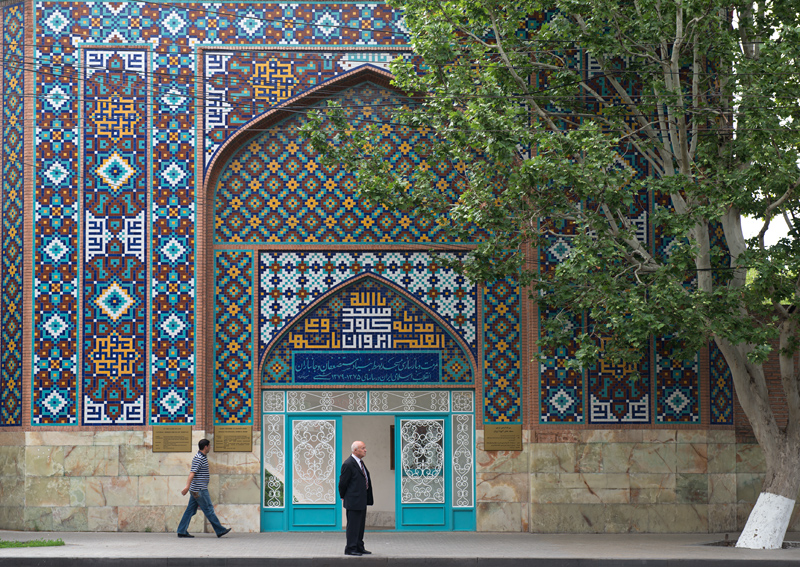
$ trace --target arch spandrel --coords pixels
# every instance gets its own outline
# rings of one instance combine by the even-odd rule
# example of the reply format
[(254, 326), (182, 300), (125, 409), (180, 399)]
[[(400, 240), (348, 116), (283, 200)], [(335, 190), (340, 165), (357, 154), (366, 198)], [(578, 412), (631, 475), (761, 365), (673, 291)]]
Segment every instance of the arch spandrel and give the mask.
[[(286, 244), (406, 244), (430, 242), (452, 244), (441, 227), (431, 220), (388, 209), (358, 198), (355, 175), (341, 166), (328, 167), (322, 164), (319, 156), (296, 131), (307, 121), (306, 110), (325, 107), (326, 102), (315, 91), (294, 100), (291, 107), (277, 108), (243, 129), (241, 134), (226, 143), (227, 149), (212, 162), (209, 182), (214, 189), (214, 218), (213, 237), (215, 243)], [(376, 123), (382, 124), (383, 143), (392, 149), (388, 158), (395, 168), (431, 170), (439, 179), (443, 191), (455, 199), (466, 187), (459, 163), (432, 162), (419, 153), (430, 143), (431, 132), (413, 129), (393, 121), (391, 114), (393, 110), (409, 103), (411, 99), (387, 85), (385, 77), (362, 71), (361, 75), (349, 78), (349, 84), (328, 83), (324, 93), (328, 99), (336, 100), (351, 111), (349, 118), (355, 127)], [(470, 241), (482, 240), (483, 235), (474, 230)], [(226, 151), (230, 157), (220, 165)]]

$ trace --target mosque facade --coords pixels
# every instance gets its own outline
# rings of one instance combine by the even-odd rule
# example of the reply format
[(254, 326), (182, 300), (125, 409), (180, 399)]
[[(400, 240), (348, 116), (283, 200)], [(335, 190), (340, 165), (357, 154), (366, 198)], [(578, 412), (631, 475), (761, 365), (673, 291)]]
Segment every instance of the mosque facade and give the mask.
[[(2, 1), (2, 131), (0, 364), (0, 529), (95, 531), (175, 531), (186, 502), (181, 493), (198, 439), (212, 439), (210, 492), (221, 520), (238, 531), (342, 530), (342, 510), (335, 488), (338, 471), (353, 439), (365, 440), (377, 495), (369, 526), (397, 530), (552, 532), (722, 532), (741, 528), (760, 488), (764, 464), (740, 417), (726, 363), (713, 345), (687, 361), (672, 357), (665, 338), (655, 338), (632, 381), (630, 368), (601, 364), (580, 372), (565, 365), (576, 349), (569, 343), (536, 359), (540, 317), (547, 317), (513, 280), (477, 284), (444, 266), (430, 248), (457, 256), (487, 236), (476, 229), (465, 242), (448, 241), (438, 224), (359, 199), (353, 172), (325, 164), (298, 133), (311, 110), (338, 100), (353, 124), (379, 123), (391, 162), (432, 171), (443, 190), (456, 195), (463, 186), (460, 164), (431, 162), (417, 152), (433, 133), (393, 123), (390, 113), (409, 99), (392, 84), (389, 62), (398, 57), (414, 60), (402, 12), (380, 2), (62, 2)], [(657, 253), (671, 243), (646, 223), (660, 197), (644, 193), (631, 212), (646, 244)], [(569, 254), (568, 233), (529, 253), (544, 271)], [(647, 174), (647, 165), (635, 156), (619, 157), (631, 177)], [(205, 529), (199, 516), (191, 530)]]

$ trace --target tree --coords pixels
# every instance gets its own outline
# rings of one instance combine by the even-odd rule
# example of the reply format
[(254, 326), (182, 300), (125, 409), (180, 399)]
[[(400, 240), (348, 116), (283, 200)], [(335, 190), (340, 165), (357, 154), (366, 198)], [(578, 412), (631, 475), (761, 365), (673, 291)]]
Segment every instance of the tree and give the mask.
[[(395, 168), (385, 160), (378, 126), (348, 123), (346, 109), (334, 105), (312, 117), (304, 132), (319, 150), (357, 170), (361, 196), (395, 208), (433, 217), (457, 238), (476, 225), (494, 235), (465, 256), (444, 258), (474, 279), (482, 282), (513, 273), (549, 314), (543, 347), (574, 338), (579, 346), (575, 363), (584, 367), (602, 356), (635, 364), (653, 335), (668, 336), (683, 353), (695, 352), (710, 341), (715, 341), (730, 366), (737, 394), (765, 456), (767, 470), (763, 490), (737, 546), (770, 549), (781, 545), (800, 486), (800, 374), (797, 369), (800, 250), (795, 225), (800, 193), (799, 145), (800, 15), (795, 0), (553, 0), (544, 4), (535, 0), (393, 0), (404, 11), (416, 60), (399, 59), (391, 65), (397, 87), (415, 95), (395, 115), (393, 123), (435, 131), (437, 142), (416, 150), (423, 161), (448, 160), (462, 163), (467, 187), (460, 196), (441, 191), (426, 168)], [(659, 205), (649, 221), (669, 245), (669, 253), (658, 253), (647, 247), (630, 215), (638, 200), (650, 193)], [(558, 233), (570, 235), (571, 254), (553, 270), (538, 271), (525, 254)], [(776, 349), (789, 424), (779, 424), (770, 401), (763, 364)], [(767, 247), (763, 235), (775, 220), (791, 225), (789, 237)], [(588, 313), (590, 324), (575, 335), (564, 322), (567, 313)], [(636, 176), (620, 165), (620, 156), (636, 155), (646, 172)], [(742, 216), (758, 219), (762, 227), (757, 237), (744, 238)]]

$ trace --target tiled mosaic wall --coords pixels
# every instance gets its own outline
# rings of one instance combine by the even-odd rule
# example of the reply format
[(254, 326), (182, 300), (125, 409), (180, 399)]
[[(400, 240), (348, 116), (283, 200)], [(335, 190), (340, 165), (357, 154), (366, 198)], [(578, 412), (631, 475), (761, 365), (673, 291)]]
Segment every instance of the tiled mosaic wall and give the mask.
[(484, 292), (484, 375), (483, 379), (484, 401), (483, 413), (484, 423), (522, 423), (522, 387), (520, 337), (520, 288), (514, 281), (499, 281), (485, 287)]
[[(402, 14), (382, 4), (186, 4), (35, 2), (36, 57), (42, 62), (36, 76), (34, 258), (34, 349), (31, 418), (33, 425), (195, 423), (196, 216), (198, 175), (213, 162), (219, 148), (252, 118), (365, 63), (382, 68), (409, 43)], [(293, 131), (305, 120), (300, 114), (274, 126), (241, 149), (224, 168), (215, 204), (214, 243), (244, 242), (256, 247), (277, 243), (391, 243), (437, 241), (443, 237), (435, 224), (387, 211), (355, 198), (353, 178), (346, 171), (324, 167)], [(550, 354), (540, 367), (538, 420), (542, 423), (699, 423), (699, 361), (674, 361), (660, 338), (640, 363), (641, 382), (628, 380), (632, 369), (600, 365), (581, 374), (562, 365), (575, 345), (567, 345)], [(509, 282), (490, 287), (483, 296), (485, 329), (479, 330), (475, 312), (453, 318), (437, 297), (419, 297), (409, 281), (397, 282), (461, 333), (475, 359), (483, 335), (484, 421), (521, 422), (519, 291)], [(430, 134), (385, 124), (383, 133), (393, 165), (429, 169), (439, 176), (444, 192), (458, 193), (460, 164), (428, 163), (418, 151)], [(330, 94), (350, 105), (353, 123), (385, 121), (388, 108), (404, 103), (394, 92), (368, 83)], [(643, 195), (630, 210), (644, 242), (660, 253), (668, 253), (670, 241), (648, 227), (648, 213), (663, 197)], [(290, 321), (269, 311), (261, 297), (257, 361), (262, 361), (269, 335)], [(551, 268), (569, 249), (569, 227), (565, 226), (539, 254), (543, 271)], [(621, 151), (618, 167), (632, 178), (648, 174), (643, 160)], [(15, 363), (4, 364), (4, 409), (15, 399), (9, 372)], [(3, 9), (7, 44), (13, 46), (13, 23), (12, 8)], [(724, 386), (711, 414), (729, 415)], [(577, 50), (571, 56), (592, 74), (593, 60)], [(573, 315), (575, 331), (592, 323), (581, 314)], [(591, 76), (595, 89), (607, 90), (603, 77)], [(13, 79), (5, 77), (5, 98)]]
[(214, 361), (214, 425), (239, 424), (253, 425), (252, 358), (253, 272), (253, 253), (249, 251), (218, 251), (215, 255), (215, 321), (214, 326), (215, 338)]
[[(323, 165), (321, 158), (295, 131), (307, 121), (304, 113), (299, 113), (271, 128), (240, 150), (226, 167), (220, 178), (215, 203), (216, 222), (214, 242), (281, 243), (379, 243), (449, 242), (443, 230), (434, 221), (390, 210), (357, 197), (355, 175), (341, 167)], [(391, 112), (409, 101), (390, 90), (366, 82), (338, 93), (314, 94), (315, 99), (319, 96), (335, 99), (347, 108), (348, 118), (355, 128), (362, 128), (365, 124), (382, 123), (380, 146), (387, 151), (387, 159), (395, 169), (430, 171), (436, 180), (437, 187), (454, 199), (464, 189), (463, 164), (446, 161), (429, 162), (423, 154), (432, 133), (392, 123)], [(485, 237), (483, 233), (473, 230), (468, 240), (475, 241)]]
[(386, 282), (372, 276), (357, 279), (348, 285), (335, 289), (283, 333), (268, 349), (263, 364), (262, 383), (314, 383), (361, 382), (407, 384), (426, 383), (473, 384), (475, 373), (466, 346), (455, 338), (447, 328), (415, 301)]
[[(307, 88), (365, 62), (382, 66), (396, 54), (379, 50), (384, 46), (405, 46), (408, 41), (401, 14), (382, 4), (183, 4), (44, 2), (34, 2), (37, 69), (35, 130), (34, 297), (34, 348), (31, 420), (34, 425), (195, 423), (196, 195), (195, 151), (208, 157), (251, 116)], [(373, 52), (299, 53), (291, 50), (312, 45), (375, 47)], [(199, 46), (265, 46), (272, 55), (256, 52), (201, 52)], [(4, 10), (6, 46), (15, 45), (12, 37), (11, 12)], [(205, 134), (195, 133), (196, 113), (204, 110)], [(207, 73), (207, 91), (195, 91), (202, 68)], [(10, 81), (7, 77), (4, 88), (7, 114)], [(241, 97), (255, 98), (258, 103), (243, 106)], [(12, 382), (4, 377), (4, 388), (13, 391)], [(276, 47), (295, 54), (275, 53)]]
[[(573, 341), (545, 353), (539, 368), (539, 423), (638, 424), (700, 423), (700, 355), (687, 360), (678, 359), (668, 337), (654, 337), (651, 348), (643, 353), (638, 364), (627, 367), (601, 362), (583, 372), (567, 367), (566, 363), (575, 353), (578, 345)], [(631, 203), (629, 218), (636, 229), (637, 238), (657, 256), (664, 257), (669, 255), (674, 242), (657, 227), (650, 227), (649, 216), (655, 207), (672, 207), (669, 195), (642, 193)], [(542, 219), (543, 223), (553, 224), (548, 244), (539, 248), (539, 269), (542, 274), (552, 273), (556, 265), (567, 257), (570, 251), (570, 241), (575, 229), (573, 224)], [(617, 156), (618, 173), (623, 174), (623, 182), (649, 176), (649, 166), (642, 157), (621, 147)], [(712, 378), (712, 399), (711, 424), (729, 423), (718, 416), (732, 416), (732, 398), (726, 394), (725, 381)], [(610, 87), (596, 62), (588, 54), (583, 54), (588, 83), (598, 92), (611, 95)], [(591, 330), (592, 322), (586, 313), (560, 314), (576, 335), (582, 330)], [(633, 80), (623, 84), (634, 99), (640, 87)], [(540, 309), (540, 322), (555, 317), (556, 312)], [(725, 362), (718, 359), (720, 375), (724, 374)], [(603, 339), (597, 337), (598, 345), (602, 347)], [(717, 388), (713, 386), (718, 382), (722, 385)]]
[(82, 424), (87, 425), (140, 425), (145, 423), (145, 378), (147, 331), (147, 207), (149, 199), (148, 158), (149, 97), (147, 89), (148, 55), (145, 50), (84, 49), (81, 53), (84, 72), (82, 107), (84, 129), (81, 159), (83, 248), (82, 269)]
[(25, 162), (24, 141), (24, 74), (25, 24), (23, 3), (4, 7), (1, 11), (3, 31), (2, 114), (3, 145), (2, 158), (2, 224), (0, 236), (0, 248), (3, 252), (0, 267), (0, 370), (0, 426), (22, 426), (22, 401), (23, 379), (22, 365), (23, 317), (23, 254), (24, 218), (23, 166)]

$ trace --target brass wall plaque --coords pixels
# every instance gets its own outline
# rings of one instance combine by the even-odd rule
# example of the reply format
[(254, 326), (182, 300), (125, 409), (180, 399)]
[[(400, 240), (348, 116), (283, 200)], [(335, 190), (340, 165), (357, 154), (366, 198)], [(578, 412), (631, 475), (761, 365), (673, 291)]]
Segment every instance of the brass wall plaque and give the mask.
[(214, 426), (214, 452), (251, 452), (253, 448), (252, 443), (252, 425), (238, 425), (234, 426)]
[(191, 425), (182, 426), (153, 426), (153, 444), (152, 448), (153, 452), (192, 452), (192, 432)]
[(522, 451), (522, 424), (496, 424), (484, 424), (484, 450), (489, 451)]

